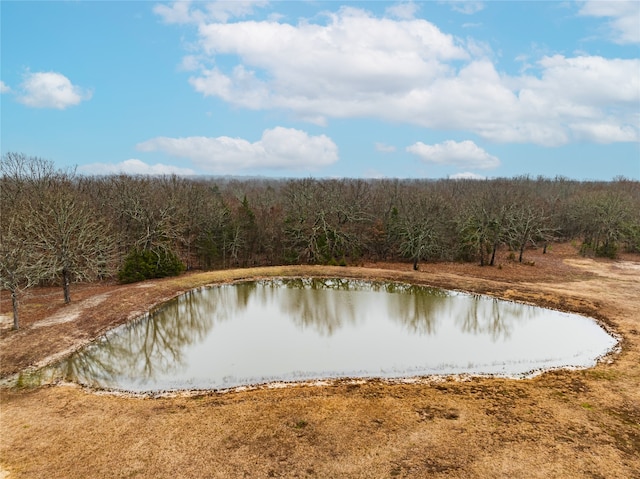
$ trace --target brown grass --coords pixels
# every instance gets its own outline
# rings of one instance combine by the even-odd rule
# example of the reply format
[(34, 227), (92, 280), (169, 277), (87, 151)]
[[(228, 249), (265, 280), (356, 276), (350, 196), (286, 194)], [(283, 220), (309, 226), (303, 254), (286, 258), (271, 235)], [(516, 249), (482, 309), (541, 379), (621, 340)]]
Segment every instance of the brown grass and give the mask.
[[(5, 326), (0, 332), (0, 377), (30, 366), (44, 364), (132, 318), (156, 304), (198, 285), (257, 277), (316, 275), (400, 280), (484, 293), (587, 314), (596, 317), (623, 338), (622, 352), (589, 370), (549, 372), (531, 380), (434, 378), (413, 385), (380, 381), (337, 381), (327, 386), (304, 386), (153, 399), (107, 395), (64, 385), (24, 390), (0, 389), (0, 478), (173, 477), (227, 477), (374, 478), (419, 477), (623, 478), (640, 477), (640, 258), (629, 256), (620, 261), (584, 259), (576, 255), (571, 247), (559, 245), (546, 255), (530, 250), (525, 258), (536, 265), (520, 265), (500, 256), (502, 267), (484, 268), (467, 264), (424, 264), (418, 273), (405, 264), (367, 264), (360, 267), (280, 267), (189, 274), (181, 277), (126, 286), (112, 284), (78, 285), (72, 291), (73, 304), (64, 306), (61, 291), (45, 288), (32, 291), (22, 306), (22, 329), (15, 333)], [(0, 300), (1, 312), (11, 311), (5, 294)]]

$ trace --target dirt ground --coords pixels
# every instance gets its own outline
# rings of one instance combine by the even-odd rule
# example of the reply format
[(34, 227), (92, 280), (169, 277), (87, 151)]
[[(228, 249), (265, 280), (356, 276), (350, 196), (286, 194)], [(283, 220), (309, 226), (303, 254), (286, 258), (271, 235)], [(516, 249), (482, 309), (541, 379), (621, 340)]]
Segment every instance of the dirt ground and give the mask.
[(617, 261), (581, 258), (570, 245), (555, 245), (548, 254), (529, 250), (524, 258), (535, 265), (515, 264), (503, 252), (494, 268), (465, 264), (423, 264), (417, 273), (405, 264), (368, 264), (357, 267), (280, 267), (187, 274), (181, 277), (129, 285), (106, 284), (73, 286), (71, 304), (64, 306), (59, 288), (34, 289), (23, 299), (21, 330), (11, 331), (9, 299), (5, 291), (0, 300), (0, 377), (50, 362), (91, 341), (109, 329), (188, 289), (205, 284), (258, 277), (316, 275), (399, 280), (482, 293), (590, 315), (621, 337), (621, 351), (588, 370), (549, 372), (527, 380), (484, 378), (428, 378), (414, 383), (344, 380), (326, 384), (153, 398), (116, 395), (65, 384), (29, 389), (0, 388), (0, 478), (252, 478), (275, 477), (320, 478), (550, 478), (640, 478), (640, 256), (626, 256)]

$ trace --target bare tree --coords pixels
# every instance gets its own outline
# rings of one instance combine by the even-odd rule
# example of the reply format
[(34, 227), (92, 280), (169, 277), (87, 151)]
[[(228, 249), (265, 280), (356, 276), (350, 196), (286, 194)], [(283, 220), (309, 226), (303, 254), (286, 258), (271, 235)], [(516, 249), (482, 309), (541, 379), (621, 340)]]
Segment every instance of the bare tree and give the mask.
[(0, 231), (0, 286), (11, 294), (13, 315), (13, 329), (19, 329), (19, 303), (22, 293), (27, 289), (36, 285), (41, 278), (43, 269), (42, 258), (33, 255), (31, 250), (25, 247), (26, 236), (23, 220), (15, 214), (10, 216), (3, 214)]
[(399, 241), (399, 250), (402, 255), (411, 259), (413, 263), (413, 269), (418, 271), (418, 262), (434, 257), (439, 257), (441, 252), (443, 239), (442, 234), (442, 226), (444, 222), (443, 211), (444, 203), (434, 195), (418, 197), (411, 195), (406, 200), (402, 206), (402, 211), (394, 228)]
[(71, 302), (70, 285), (72, 281), (90, 281), (108, 272), (110, 268), (113, 243), (112, 236), (106, 223), (101, 217), (78, 193), (69, 177), (65, 175), (56, 178), (42, 194), (29, 203), (28, 210), (30, 220), (26, 226), (29, 239), (25, 245), (35, 255), (40, 258), (40, 277), (61, 280), (63, 289), (65, 303)]
[(467, 200), (460, 214), (459, 229), (461, 242), (475, 257), (479, 257), (481, 267), (487, 264), (494, 266), (497, 249), (508, 240), (507, 231), (510, 209), (513, 201), (512, 196), (511, 185), (501, 180), (501, 183), (478, 183), (478, 191), (473, 191), (467, 196)]
[(25, 290), (36, 285), (44, 276), (43, 257), (38, 255), (30, 246), (32, 219), (30, 215), (29, 205), (36, 199), (47, 186), (54, 176), (55, 170), (52, 162), (36, 157), (28, 157), (21, 153), (8, 152), (0, 160), (0, 287), (9, 291), (12, 300), (13, 320), (13, 329), (19, 329), (19, 304), (20, 298)]
[(632, 203), (628, 195), (619, 192), (597, 191), (590, 193), (579, 199), (574, 211), (581, 228), (584, 239), (581, 251), (584, 255), (593, 251), (597, 256), (616, 257), (619, 245), (624, 238), (626, 232), (634, 227), (630, 225), (635, 223), (632, 213)]
[(522, 264), (524, 251), (528, 244), (534, 244), (538, 241), (542, 241), (545, 245), (553, 235), (553, 229), (548, 226), (548, 218), (540, 206), (534, 206), (530, 204), (520, 204), (514, 206), (511, 210), (508, 219), (509, 224), (507, 232), (508, 239), (509, 244), (519, 252), (518, 261)]

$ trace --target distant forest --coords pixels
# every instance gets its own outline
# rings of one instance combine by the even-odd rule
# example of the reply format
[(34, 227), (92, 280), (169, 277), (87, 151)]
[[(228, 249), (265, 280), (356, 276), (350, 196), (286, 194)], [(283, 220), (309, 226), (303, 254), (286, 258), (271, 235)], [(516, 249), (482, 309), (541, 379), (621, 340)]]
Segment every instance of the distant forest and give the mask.
[(25, 287), (44, 283), (62, 284), (68, 302), (70, 282), (118, 277), (123, 282), (178, 273), (184, 269), (212, 269), (284, 264), (354, 265), (365, 261), (406, 261), (418, 268), (419, 262), (456, 261), (493, 265), (496, 250), (503, 247), (511, 249), (514, 261), (526, 261), (527, 247), (545, 248), (552, 241), (573, 241), (584, 255), (614, 257), (621, 251), (640, 252), (640, 182), (621, 178), (608, 182), (579, 182), (560, 177), (554, 179), (522, 177), (485, 180), (367, 179), (243, 179), (164, 176), (85, 176), (56, 168), (53, 162), (19, 153), (6, 153), (1, 159), (0, 196), (0, 276), (2, 287), (17, 295)]

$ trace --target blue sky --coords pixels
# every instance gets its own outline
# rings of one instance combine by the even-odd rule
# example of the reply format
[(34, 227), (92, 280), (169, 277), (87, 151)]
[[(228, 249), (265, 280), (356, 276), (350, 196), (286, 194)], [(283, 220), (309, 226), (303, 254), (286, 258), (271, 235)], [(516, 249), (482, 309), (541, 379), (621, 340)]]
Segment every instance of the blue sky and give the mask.
[(640, 2), (464, 1), (394, 2), (289, 1), (162, 2), (148, 1), (4, 1), (0, 2), (1, 34), (1, 149), (53, 160), (59, 167), (74, 166), (84, 174), (132, 173), (153, 174), (259, 175), (274, 177), (434, 178), (461, 177), (563, 176), (581, 180), (611, 180), (619, 175), (640, 181)]

